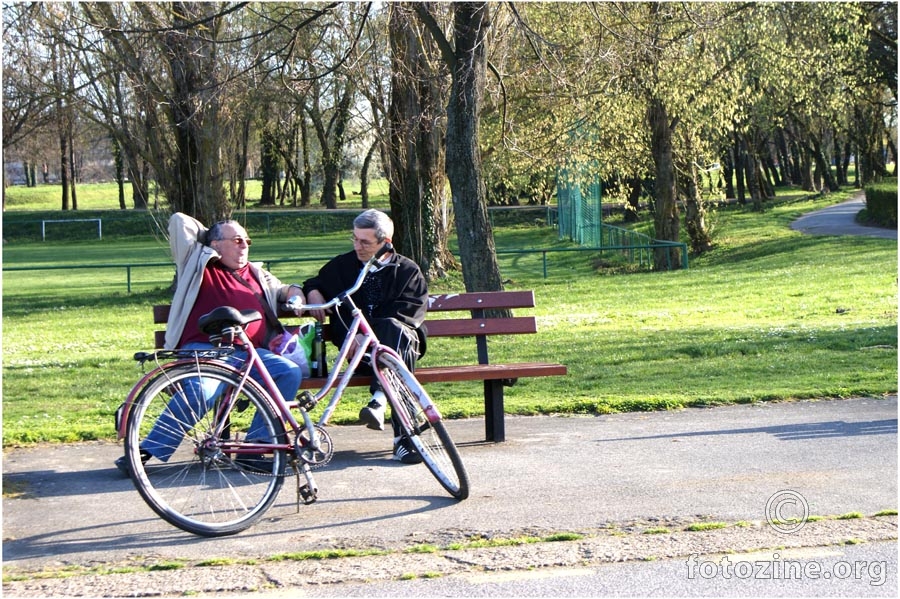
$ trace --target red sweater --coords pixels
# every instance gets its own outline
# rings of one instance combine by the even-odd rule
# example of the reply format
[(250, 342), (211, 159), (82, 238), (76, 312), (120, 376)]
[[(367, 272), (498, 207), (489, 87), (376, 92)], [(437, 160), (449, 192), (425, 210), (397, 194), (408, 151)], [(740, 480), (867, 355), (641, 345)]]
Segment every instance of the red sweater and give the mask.
[[(251, 284), (252, 290), (235, 278), (231, 271), (215, 262), (211, 262), (204, 271), (201, 286), (196, 300), (183, 331), (179, 346), (192, 342), (209, 342), (209, 336), (200, 330), (197, 323), (200, 317), (221, 306), (231, 306), (239, 310), (258, 310), (263, 317), (266, 310), (258, 297), (264, 297), (262, 288), (253, 276), (249, 264), (235, 272)], [(266, 322), (264, 316), (262, 319), (248, 324), (245, 330), (256, 347), (265, 347), (266, 333)]]

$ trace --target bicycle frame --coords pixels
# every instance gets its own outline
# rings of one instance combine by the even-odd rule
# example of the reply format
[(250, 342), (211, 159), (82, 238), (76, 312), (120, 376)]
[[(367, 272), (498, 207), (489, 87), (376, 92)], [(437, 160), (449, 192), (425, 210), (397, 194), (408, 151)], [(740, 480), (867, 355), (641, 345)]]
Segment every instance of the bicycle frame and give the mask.
[[(333, 390), (332, 396), (317, 423), (323, 426), (327, 424), (340, 401), (346, 388), (366, 354), (370, 354), (370, 363), (374, 365), (380, 352), (390, 352), (400, 357), (391, 348), (381, 345), (370, 325), (363, 315), (361, 311), (348, 296), (346, 300), (352, 308), (353, 317), (346, 336), (341, 346), (337, 357), (324, 384), (313, 397), (314, 402), (318, 403)], [(353, 341), (357, 341), (356, 351), (351, 354), (350, 349)], [(337, 367), (347, 361), (347, 366), (342, 372)], [(377, 369), (372, 369), (376, 371), (372, 376), (378, 376)]]

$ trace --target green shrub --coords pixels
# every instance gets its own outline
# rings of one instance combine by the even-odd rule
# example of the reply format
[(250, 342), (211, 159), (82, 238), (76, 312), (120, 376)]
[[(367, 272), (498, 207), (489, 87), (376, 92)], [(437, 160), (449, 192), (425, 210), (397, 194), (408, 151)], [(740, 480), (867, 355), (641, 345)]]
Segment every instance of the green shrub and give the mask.
[(865, 189), (867, 218), (872, 221), (883, 226), (897, 228), (898, 190), (897, 180), (894, 179), (869, 185)]

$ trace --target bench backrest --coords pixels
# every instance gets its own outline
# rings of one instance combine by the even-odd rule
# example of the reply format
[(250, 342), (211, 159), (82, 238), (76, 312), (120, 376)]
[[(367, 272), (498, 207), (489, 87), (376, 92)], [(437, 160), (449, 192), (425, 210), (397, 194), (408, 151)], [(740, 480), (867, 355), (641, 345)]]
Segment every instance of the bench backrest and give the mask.
[[(478, 357), (480, 363), (487, 363), (486, 336), (500, 334), (521, 334), (536, 333), (536, 319), (532, 316), (519, 316), (507, 318), (491, 318), (484, 315), (484, 310), (503, 310), (521, 308), (533, 308), (535, 304), (533, 291), (496, 291), (430, 295), (428, 313), (426, 324), (429, 338), (475, 336), (478, 344)], [(153, 309), (154, 324), (165, 324), (168, 318), (170, 305), (155, 305)], [(163, 348), (165, 339), (165, 331), (155, 331), (155, 343), (157, 348)], [(468, 311), (466, 316), (444, 316), (448, 313)]]

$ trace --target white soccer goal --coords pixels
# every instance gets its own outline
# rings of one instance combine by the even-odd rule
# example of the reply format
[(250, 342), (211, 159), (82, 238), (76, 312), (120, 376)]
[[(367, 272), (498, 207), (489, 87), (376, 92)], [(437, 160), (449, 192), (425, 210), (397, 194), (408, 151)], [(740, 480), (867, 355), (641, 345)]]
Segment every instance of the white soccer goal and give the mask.
[(97, 230), (98, 238), (102, 240), (102, 219), (98, 218), (90, 218), (88, 219), (74, 219), (52, 220), (42, 220), (41, 225), (42, 241), (45, 241), (46, 235), (46, 224), (51, 223), (61, 223), (84, 222), (97, 222)]

